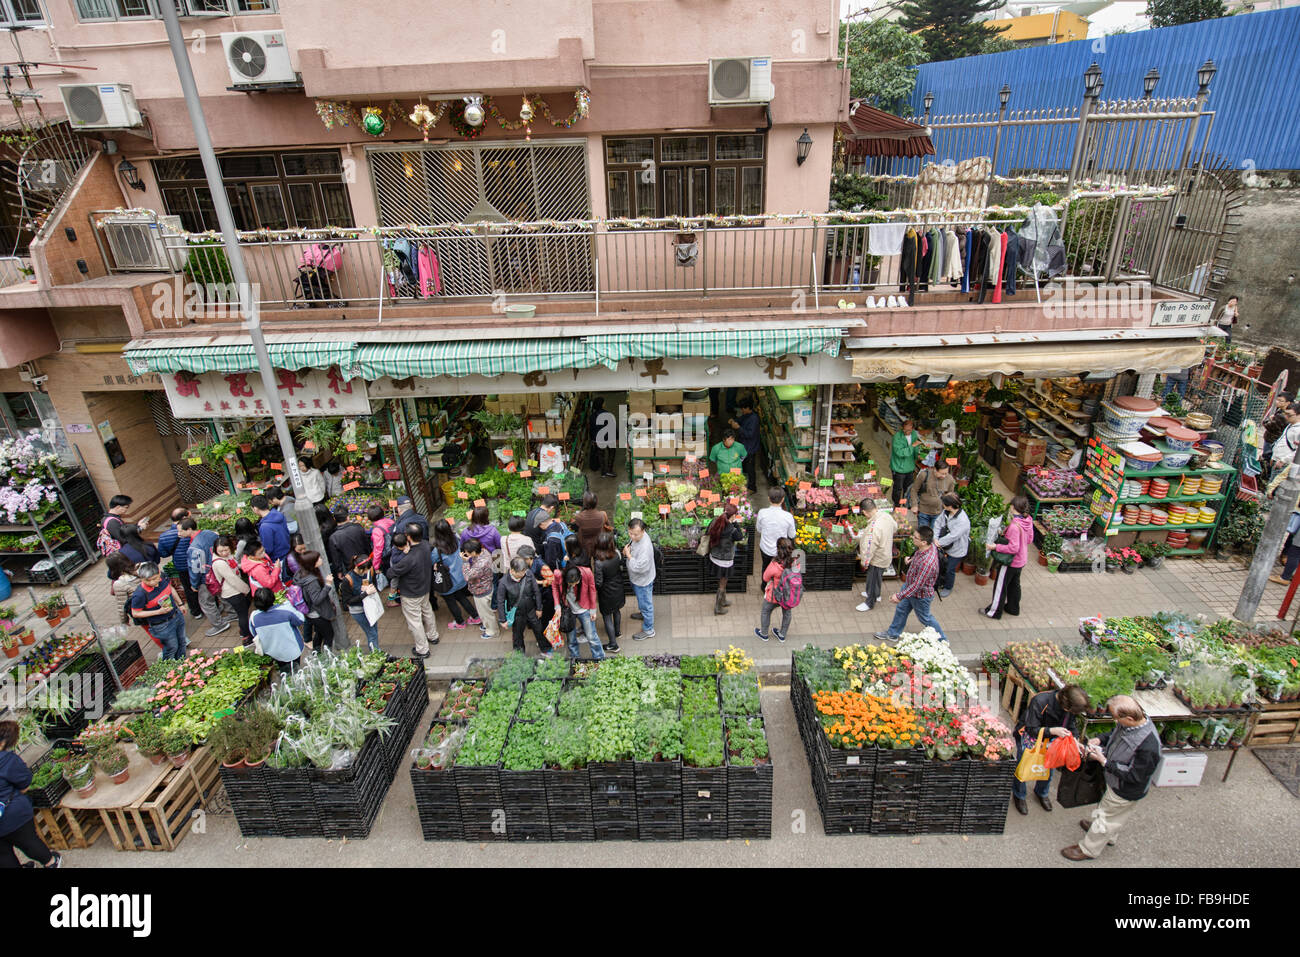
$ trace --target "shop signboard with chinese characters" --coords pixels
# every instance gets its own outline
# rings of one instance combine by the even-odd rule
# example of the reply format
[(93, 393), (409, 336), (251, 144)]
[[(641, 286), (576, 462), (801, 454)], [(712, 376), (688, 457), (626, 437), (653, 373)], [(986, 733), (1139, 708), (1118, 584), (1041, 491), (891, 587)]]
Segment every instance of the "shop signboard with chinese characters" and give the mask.
[[(271, 413), (270, 399), (263, 388), (260, 376), (254, 372), (196, 374), (177, 372), (162, 375), (163, 383), (174, 416), (178, 419), (195, 419), (268, 418)], [(370, 407), (365, 380), (344, 378), (336, 367), (325, 370), (275, 370), (277, 387), (275, 399), (287, 417), (327, 417), (370, 414)]]
[(1091, 511), (1110, 525), (1112, 521), (1124, 479), (1125, 463), (1123, 455), (1105, 443), (1094, 437), (1088, 440), (1085, 470), (1085, 477), (1095, 486), (1090, 501)]

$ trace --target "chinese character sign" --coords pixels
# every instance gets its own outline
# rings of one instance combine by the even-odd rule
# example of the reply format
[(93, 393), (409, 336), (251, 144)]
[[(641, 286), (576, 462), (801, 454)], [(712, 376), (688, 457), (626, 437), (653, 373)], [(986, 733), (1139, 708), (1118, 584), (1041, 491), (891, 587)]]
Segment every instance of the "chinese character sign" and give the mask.
[(346, 380), (336, 368), (328, 370), (277, 370), (277, 390), (273, 396), (268, 396), (257, 373), (231, 373), (179, 374), (164, 376), (163, 382), (173, 414), (178, 419), (211, 418), (217, 410), (255, 417), (269, 417), (273, 401), (292, 416), (336, 416), (369, 414), (370, 408), (366, 381), (359, 379)]

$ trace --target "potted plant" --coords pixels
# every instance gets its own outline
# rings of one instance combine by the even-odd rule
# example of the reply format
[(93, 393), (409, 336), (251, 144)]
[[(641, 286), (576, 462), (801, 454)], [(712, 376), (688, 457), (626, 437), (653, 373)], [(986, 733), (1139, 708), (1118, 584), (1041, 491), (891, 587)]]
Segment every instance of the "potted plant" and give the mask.
[(1115, 549), (1107, 548), (1105, 551), (1105, 567), (1107, 572), (1112, 573), (1118, 571), (1122, 564), (1122, 557), (1119, 551)]
[(233, 461), (237, 445), (231, 441), (219, 441), (208, 446), (206, 454), (205, 461), (212, 470), (218, 470), (222, 462), (228, 459)]
[(1132, 548), (1125, 547), (1120, 550), (1120, 556), (1121, 570), (1126, 574), (1134, 574), (1141, 563), (1141, 558), (1138, 552)]
[(150, 760), (153, 765), (160, 765), (165, 759), (163, 741), (163, 726), (153, 714), (147, 714), (134, 719), (128, 726), (132, 732), (138, 751)]
[(72, 755), (64, 762), (63, 771), (64, 778), (72, 789), (76, 791), (79, 797), (85, 798), (93, 794), (96, 788), (94, 763), (89, 754)]
[(310, 421), (297, 429), (297, 436), (302, 442), (304, 447), (311, 451), (321, 452), (334, 449), (338, 436), (338, 430), (334, 423), (324, 419)]
[(233, 284), (233, 273), (220, 240), (190, 240), (191, 249), (183, 267), (187, 281), (198, 285), (206, 302), (219, 303), (227, 301), (227, 294)]
[(189, 732), (177, 729), (170, 729), (163, 733), (163, 751), (174, 767), (179, 768), (185, 765), (189, 758), (192, 741)]
[(0, 646), (3, 650), (4, 654), (7, 658), (17, 658), (20, 652), (17, 637), (7, 632), (0, 637)]
[(975, 581), (977, 586), (982, 586), (988, 583), (992, 559), (990, 552), (985, 549), (985, 536), (983, 528), (977, 530), (973, 530), (971, 536), (971, 549), (974, 553), (975, 563)]
[(46, 600), (48, 605), (61, 616), (67, 615), (69, 611), (69, 606), (62, 592), (55, 592), (48, 596)]
[(100, 749), (95, 756), (95, 763), (110, 777), (114, 784), (122, 784), (129, 779), (129, 758), (124, 748), (115, 745)]
[(237, 444), (240, 451), (244, 453), (250, 453), (253, 447), (252, 443), (257, 439), (258, 435), (253, 429), (246, 427), (241, 429), (232, 437), (232, 441)]
[(34, 603), (33, 610), (37, 617), (43, 619), (47, 618), (49, 611), (45, 601), (43, 600)]
[(13, 633), (21, 645), (29, 646), (35, 644), (35, 633), (28, 627), (22, 627), (20, 630)]
[(17, 615), (17, 611), (14, 606), (5, 604), (0, 604), (0, 629), (8, 629), (12, 626)]

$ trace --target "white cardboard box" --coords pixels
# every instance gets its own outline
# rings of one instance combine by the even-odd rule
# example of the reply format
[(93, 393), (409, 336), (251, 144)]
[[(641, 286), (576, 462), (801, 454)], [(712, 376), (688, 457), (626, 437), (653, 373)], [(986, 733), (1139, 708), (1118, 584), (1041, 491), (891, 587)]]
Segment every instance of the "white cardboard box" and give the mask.
[(1154, 785), (1162, 787), (1199, 786), (1209, 759), (1204, 752), (1191, 751), (1184, 753), (1174, 753), (1162, 752), (1161, 761), (1156, 770)]

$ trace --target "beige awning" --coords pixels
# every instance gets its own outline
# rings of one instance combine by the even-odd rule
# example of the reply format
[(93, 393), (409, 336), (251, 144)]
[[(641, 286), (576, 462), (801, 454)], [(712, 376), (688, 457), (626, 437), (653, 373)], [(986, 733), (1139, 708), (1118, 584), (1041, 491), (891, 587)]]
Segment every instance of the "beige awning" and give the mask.
[(959, 346), (864, 350), (853, 348), (853, 376), (871, 381), (879, 381), (926, 376), (950, 376), (963, 380), (986, 378), (994, 373), (1047, 377), (1099, 374), (1173, 372), (1196, 366), (1204, 360), (1204, 346), (1197, 338), (1163, 340), (1025, 344), (998, 346)]

